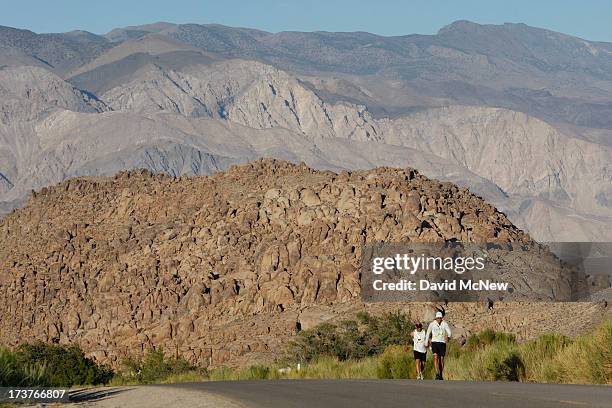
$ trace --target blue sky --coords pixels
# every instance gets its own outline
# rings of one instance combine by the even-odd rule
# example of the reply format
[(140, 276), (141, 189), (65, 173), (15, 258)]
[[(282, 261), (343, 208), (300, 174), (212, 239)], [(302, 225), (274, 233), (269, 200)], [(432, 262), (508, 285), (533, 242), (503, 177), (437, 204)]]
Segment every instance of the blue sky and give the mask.
[(426, 0), (417, 1), (403, 0), (304, 0), (300, 1), (284, 0), (246, 0), (242, 1), (172, 0), (0, 0), (0, 24), (32, 30), (38, 32), (58, 32), (82, 29), (97, 33), (104, 33), (115, 27), (163, 21), (182, 23), (217, 23), (234, 26), (249, 27), (275, 32), (287, 30), (306, 31), (322, 30), (327, 31), (368, 31), (384, 35), (423, 34), (433, 34), (441, 27), (455, 20), (465, 19), (481, 23), (521, 22), (594, 40), (612, 41), (612, 0), (586, 0), (581, 1), (559, 0)]

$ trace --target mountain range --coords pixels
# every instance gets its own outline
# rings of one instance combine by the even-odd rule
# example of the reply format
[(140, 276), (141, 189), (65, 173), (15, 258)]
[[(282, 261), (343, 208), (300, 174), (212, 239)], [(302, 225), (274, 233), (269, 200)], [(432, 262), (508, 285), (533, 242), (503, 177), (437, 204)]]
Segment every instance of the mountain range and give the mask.
[(175, 176), (211, 174), (235, 164), (269, 156), (333, 171), (378, 167), (415, 167), (425, 175), (463, 185), (502, 209), (512, 222), (542, 241), (610, 241), (612, 232), (612, 44), (586, 40), (521, 24), (485, 25), (460, 20), (431, 35), (385, 37), (367, 33), (293, 32), (271, 33), (258, 30), (211, 25), (161, 23), (116, 29), (103, 36), (81, 31), (55, 34), (42, 34), (0, 26), (0, 212), (6, 212), (23, 204), (28, 193), (79, 175), (112, 175), (122, 170), (142, 168)]

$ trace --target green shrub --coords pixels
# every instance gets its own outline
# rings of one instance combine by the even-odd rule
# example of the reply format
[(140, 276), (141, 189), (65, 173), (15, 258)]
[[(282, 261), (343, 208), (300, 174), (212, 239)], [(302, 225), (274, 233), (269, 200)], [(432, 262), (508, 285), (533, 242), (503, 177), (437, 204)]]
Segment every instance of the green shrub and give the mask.
[(565, 336), (557, 334), (545, 334), (534, 340), (525, 343), (519, 346), (521, 357), (525, 367), (525, 381), (550, 382), (555, 382), (559, 381), (558, 372), (554, 370), (553, 360), (558, 354), (563, 352), (564, 349), (572, 343), (571, 339)]
[(29, 364), (21, 364), (16, 353), (6, 348), (0, 347), (0, 386), (4, 387), (11, 386), (46, 386), (50, 384), (49, 373), (45, 365), (39, 363)]
[(18, 347), (15, 353), (18, 365), (29, 374), (30, 378), (39, 377), (39, 382), (56, 387), (69, 387), (75, 385), (94, 385), (107, 383), (113, 377), (113, 371), (107, 366), (98, 364), (91, 359), (86, 357), (81, 349), (75, 345), (66, 346), (37, 342), (30, 344), (23, 344)]
[[(177, 376), (199, 370), (190, 364), (185, 360), (179, 357), (167, 357), (161, 348), (156, 350), (150, 350), (141, 358), (128, 358), (123, 361), (123, 369), (120, 374), (121, 381), (127, 383), (133, 382), (138, 383), (147, 383), (162, 382), (172, 376)], [(206, 375), (203, 371), (201, 374)]]
[(550, 371), (554, 373), (554, 381), (566, 383), (579, 383), (608, 384), (612, 383), (612, 321), (605, 321), (598, 329), (591, 333), (584, 335), (578, 337), (570, 344), (565, 347), (552, 359)]
[(270, 376), (270, 371), (271, 371), (269, 367), (262, 365), (253, 365), (249, 367), (248, 368), (246, 374), (246, 379), (250, 379), (263, 380), (268, 379)]
[(465, 348), (472, 350), (496, 343), (516, 343), (516, 339), (515, 335), (508, 333), (501, 332), (497, 332), (491, 329), (486, 329), (478, 333), (471, 335), (467, 340), (465, 344)]
[(388, 346), (379, 358), (378, 360), (377, 377), (383, 379), (401, 379), (414, 378), (415, 369), (413, 355), (407, 351), (405, 347), (396, 345), (394, 346)]
[[(336, 325), (324, 324), (301, 332), (293, 342), (296, 352), (303, 353), (296, 359), (302, 362), (302, 369), (297, 371), (294, 363), (290, 371), (281, 373), (278, 369), (286, 365), (272, 366), (260, 364), (241, 369), (223, 367), (210, 371), (194, 367), (182, 358), (167, 357), (162, 350), (150, 350), (143, 357), (125, 359), (123, 370), (112, 379), (115, 385), (130, 383), (166, 383), (190, 381), (295, 378), (330, 379), (355, 378), (369, 379), (378, 378), (415, 378), (415, 367), (410, 345), (411, 324), (404, 314), (394, 313), (376, 317), (363, 312), (353, 320), (346, 320)], [(453, 340), (448, 343), (445, 364), (445, 374), (448, 379), (520, 381), (612, 384), (612, 321), (606, 321), (597, 329), (573, 340), (559, 334), (546, 334), (532, 341), (517, 345), (514, 335), (487, 330), (471, 336), (463, 347)], [(88, 359), (78, 347), (36, 343), (23, 345), (14, 350), (0, 347), (0, 386), (69, 386), (107, 383), (113, 374), (111, 370)], [(424, 373), (426, 378), (433, 378), (433, 357), (429, 354)]]
[(44, 364), (33, 364), (25, 365), (21, 367), (21, 371), (23, 374), (24, 380), (21, 385), (34, 386), (44, 386), (53, 385), (50, 376), (50, 371), (47, 367), (47, 365), (43, 363)]
[(340, 360), (336, 357), (322, 356), (304, 365), (299, 372), (294, 365), (288, 374), (277, 375), (281, 378), (306, 379), (372, 379), (377, 378), (377, 359), (374, 357), (368, 357), (352, 360)]
[[(448, 343), (445, 364), (445, 374), (448, 379), (461, 380), (561, 382), (610, 384), (612, 380), (612, 322), (608, 321), (591, 333), (580, 336), (574, 340), (558, 334), (546, 334), (535, 340), (518, 345), (514, 335), (487, 330), (471, 336), (463, 347), (453, 340)], [(342, 360), (336, 356), (321, 356), (312, 358), (299, 373), (294, 370), (281, 377), (286, 378), (414, 378), (415, 370), (412, 355), (404, 345), (391, 345), (381, 354), (358, 359), (350, 359)], [(430, 353), (427, 360), (424, 374), (426, 378), (433, 378), (433, 360)], [(358, 319), (361, 333), (364, 327), (376, 328)], [(325, 329), (327, 333), (333, 333), (331, 324)], [(377, 328), (373, 332), (380, 333)]]
[(256, 364), (245, 368), (235, 368), (221, 367), (210, 371), (208, 377), (210, 380), (217, 381), (244, 380), (257, 380), (276, 379), (281, 377), (276, 368), (260, 364)]
[(209, 379), (208, 374), (206, 370), (197, 369), (181, 373), (177, 373), (171, 374), (160, 381), (158, 383), (169, 384), (173, 384), (191, 382), (200, 382), (205, 381)]
[(0, 348), (0, 386), (18, 385), (22, 385), (24, 379), (23, 374), (18, 368), (15, 354), (11, 351), (5, 348)]
[(519, 381), (524, 378), (525, 368), (514, 336), (506, 333), (502, 333), (486, 330), (470, 337), (463, 348), (459, 348), (455, 342), (451, 342), (448, 346), (445, 362), (445, 374), (448, 379), (459, 380), (472, 380), (491, 381), (495, 380), (512, 381)]
[(222, 366), (210, 371), (208, 376), (210, 380), (217, 381), (221, 381), (236, 380), (237, 376), (235, 370), (228, 367)]
[(355, 320), (344, 320), (337, 324), (325, 323), (316, 326), (310, 329), (299, 332), (295, 339), (290, 342), (287, 348), (287, 353), (290, 361), (308, 362), (320, 356), (328, 356), (335, 357), (340, 360), (358, 359), (379, 354), (383, 352), (387, 346), (394, 344), (408, 344), (411, 340), (410, 334), (414, 327), (408, 316), (400, 312), (386, 314), (382, 316), (375, 316), (362, 312), (357, 315)]
[(488, 379), (499, 381), (518, 381), (523, 378), (525, 369), (518, 350), (509, 350), (502, 348), (497, 348), (494, 346), (490, 346), (492, 349), (488, 356), (488, 359), (486, 368), (489, 374)]

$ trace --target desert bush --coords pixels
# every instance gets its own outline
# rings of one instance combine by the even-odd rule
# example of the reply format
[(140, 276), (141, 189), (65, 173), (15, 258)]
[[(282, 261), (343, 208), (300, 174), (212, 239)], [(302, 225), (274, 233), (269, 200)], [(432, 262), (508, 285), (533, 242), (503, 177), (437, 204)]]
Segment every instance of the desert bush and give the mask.
[(280, 378), (303, 379), (372, 379), (376, 378), (377, 360), (375, 357), (367, 357), (359, 359), (344, 360), (340, 360), (336, 357), (326, 356), (322, 356), (304, 365), (300, 371), (297, 371), (294, 366), (290, 372), (279, 376)]
[(260, 364), (256, 364), (258, 365), (253, 365), (247, 368), (247, 369), (243, 374), (245, 378), (244, 379), (264, 380), (270, 378), (271, 368)]
[(555, 382), (559, 380), (558, 375), (554, 368), (552, 361), (558, 354), (563, 352), (564, 348), (571, 344), (572, 340), (565, 336), (557, 334), (545, 334), (534, 340), (521, 344), (519, 348), (521, 357), (525, 367), (525, 381), (550, 382)]
[(510, 334), (485, 330), (469, 337), (461, 350), (453, 341), (449, 346), (445, 363), (445, 369), (446, 377), (450, 379), (475, 380), (488, 380), (519, 381), (524, 378), (525, 369), (518, 346), (514, 336)]
[(500, 347), (490, 346), (492, 349), (488, 356), (486, 368), (489, 374), (489, 378), (486, 379), (508, 381), (518, 381), (523, 378), (525, 369), (518, 350), (516, 349), (507, 349)]
[(412, 353), (408, 352), (404, 346), (392, 345), (394, 346), (388, 346), (382, 354), (378, 357), (377, 377), (383, 379), (401, 379), (414, 378), (414, 361)]
[[(464, 380), (559, 382), (610, 383), (612, 379), (612, 322), (608, 321), (595, 331), (572, 340), (564, 336), (555, 334), (546, 334), (535, 340), (520, 344), (516, 343), (515, 335), (487, 330), (470, 337), (463, 347), (452, 339), (447, 346), (445, 372), (447, 379)], [(323, 355), (316, 356), (304, 365), (300, 373), (294, 370), (278, 377), (286, 378), (414, 378), (415, 372), (411, 349), (402, 338), (401, 345), (388, 345), (382, 354), (356, 359), (341, 359), (337, 356)], [(429, 354), (424, 373), (426, 378), (433, 378), (433, 357)], [(324, 331), (327, 335), (327, 341), (334, 338), (328, 334), (334, 333), (333, 325), (328, 325)], [(359, 332), (368, 326), (361, 320), (355, 320), (360, 323)], [(355, 338), (363, 339), (369, 337), (360, 335)], [(377, 327), (371, 331), (377, 333)]]
[(67, 346), (37, 342), (30, 344), (23, 344), (18, 347), (15, 352), (17, 363), (22, 371), (28, 373), (28, 378), (41, 385), (46, 385), (58, 387), (69, 387), (75, 385), (95, 385), (108, 383), (114, 372), (107, 366), (98, 364), (91, 359), (86, 357), (81, 349), (75, 345)]
[[(445, 372), (448, 379), (465, 380), (597, 383), (608, 384), (612, 381), (612, 322), (608, 321), (595, 331), (572, 340), (564, 336), (556, 334), (546, 334), (535, 340), (518, 345), (514, 335), (486, 330), (470, 337), (463, 347), (453, 340), (447, 345), (447, 351)], [(281, 378), (415, 378), (414, 362), (410, 348), (403, 345), (391, 345), (381, 354), (364, 358), (342, 360), (335, 356), (321, 356), (313, 358), (309, 363), (305, 364), (301, 372), (293, 371)], [(431, 353), (428, 357), (424, 373), (426, 378), (433, 378), (433, 361)]]
[(550, 364), (550, 372), (553, 373), (552, 378), (553, 382), (574, 383), (612, 384), (612, 321), (606, 321), (598, 328), (594, 332), (584, 335), (578, 337), (553, 357)]
[[(376, 317), (363, 313), (353, 320), (343, 321), (336, 325), (324, 324), (304, 332), (298, 338), (302, 343), (297, 350), (303, 352), (302, 369), (298, 372), (293, 362), (290, 371), (278, 372), (287, 364), (275, 365), (259, 364), (240, 369), (223, 367), (210, 371), (192, 366), (185, 359), (166, 356), (162, 350), (151, 350), (142, 357), (125, 359), (123, 370), (112, 379), (114, 385), (130, 383), (166, 383), (208, 380), (233, 380), (290, 378), (335, 379), (414, 378), (415, 370), (409, 337), (413, 327), (404, 315), (397, 313)], [(514, 335), (486, 330), (470, 337), (462, 347), (453, 339), (447, 346), (445, 374), (448, 379), (611, 384), (612, 380), (612, 321), (606, 321), (597, 329), (573, 340), (559, 334), (546, 334), (532, 341), (517, 345)], [(108, 367), (99, 365), (84, 356), (78, 347), (35, 343), (23, 345), (15, 350), (0, 347), (0, 386), (63, 386), (107, 383), (113, 373)], [(433, 359), (430, 353), (425, 368), (425, 378), (433, 378)]]
[(0, 386), (4, 387), (11, 386), (46, 386), (50, 384), (49, 372), (46, 365), (39, 363), (25, 364), (21, 364), (16, 353), (4, 347), (0, 347)]
[(262, 380), (282, 378), (282, 375), (278, 373), (278, 368), (262, 364), (256, 364), (243, 368), (236, 368), (222, 367), (209, 371), (208, 375), (208, 379), (215, 381), (251, 380)]
[(207, 370), (196, 369), (185, 372), (171, 374), (164, 378), (159, 381), (159, 383), (166, 384), (173, 384), (191, 382), (198, 382), (207, 381), (209, 378)]
[(128, 358), (123, 361), (123, 368), (115, 382), (133, 383), (146, 383), (163, 382), (170, 377), (177, 377), (188, 373), (199, 374), (205, 377), (207, 373), (190, 364), (182, 358), (178, 357), (167, 357), (162, 349), (152, 350), (147, 352), (143, 357), (136, 358), (134, 357)]
[(502, 332), (498, 332), (491, 329), (486, 329), (478, 333), (472, 335), (466, 340), (465, 346), (467, 349), (472, 350), (496, 343), (516, 343), (516, 339), (515, 335), (508, 333)]
[(17, 364), (17, 360), (15, 354), (11, 351), (5, 348), (0, 348), (0, 386), (21, 385), (24, 379), (23, 373), (22, 373)]
[(337, 324), (325, 323), (316, 326), (310, 329), (299, 332), (295, 339), (290, 342), (287, 348), (287, 354), (290, 361), (310, 361), (321, 356), (328, 356), (335, 357), (340, 360), (358, 359), (379, 354), (383, 352), (387, 346), (394, 344), (408, 344), (411, 340), (410, 334), (414, 327), (408, 316), (400, 312), (386, 314), (382, 316), (374, 316), (364, 312), (358, 314), (354, 320), (344, 320)]
[(236, 380), (238, 376), (236, 374), (236, 370), (225, 366), (220, 367), (209, 371), (208, 378), (213, 381), (223, 381)]

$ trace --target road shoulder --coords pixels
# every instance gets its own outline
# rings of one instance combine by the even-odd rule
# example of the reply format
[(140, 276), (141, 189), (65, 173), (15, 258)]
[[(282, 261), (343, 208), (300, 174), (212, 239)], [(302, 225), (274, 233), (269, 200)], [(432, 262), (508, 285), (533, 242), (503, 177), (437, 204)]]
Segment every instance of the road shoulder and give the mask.
[(76, 401), (62, 406), (64, 407), (120, 408), (124, 407), (137, 408), (191, 407), (198, 408), (248, 408), (241, 404), (233, 401), (225, 397), (201, 391), (151, 385), (152, 386), (113, 387), (93, 388), (80, 390), (70, 395)]

